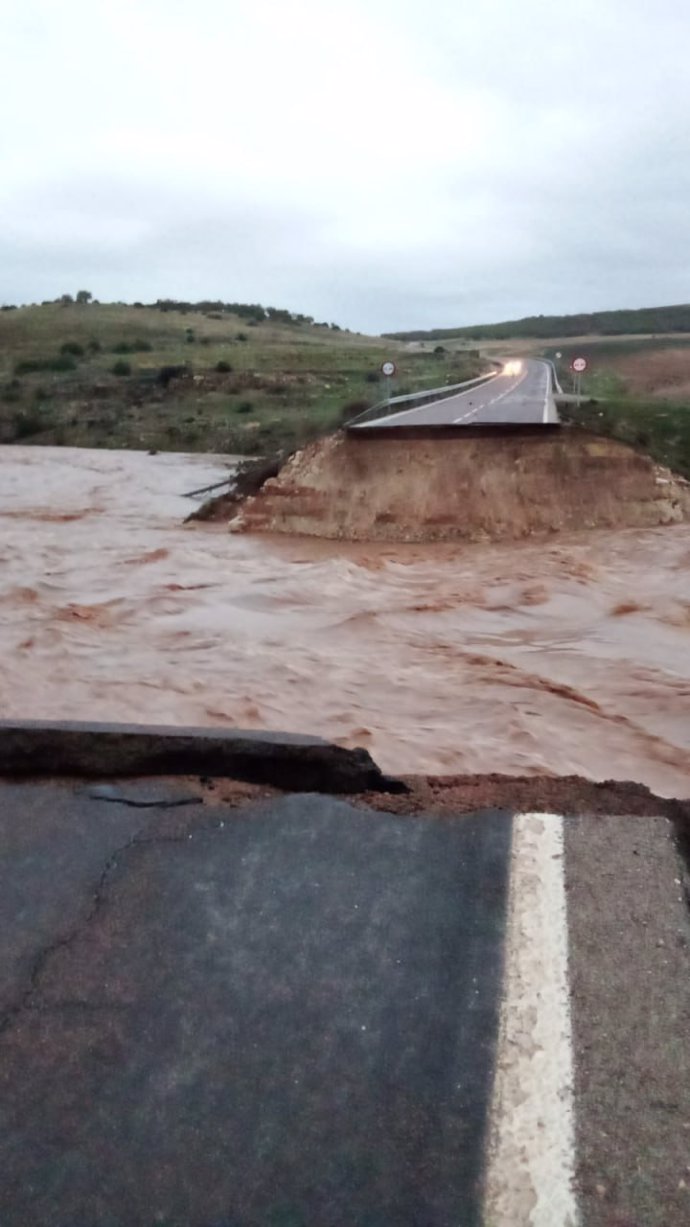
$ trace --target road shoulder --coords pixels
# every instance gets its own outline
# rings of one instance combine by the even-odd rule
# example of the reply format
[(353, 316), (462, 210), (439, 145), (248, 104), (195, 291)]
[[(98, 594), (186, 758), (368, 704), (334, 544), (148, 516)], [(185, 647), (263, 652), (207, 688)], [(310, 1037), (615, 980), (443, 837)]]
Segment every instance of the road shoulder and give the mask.
[(665, 817), (584, 816), (568, 819), (565, 830), (573, 1029), (574, 1033), (579, 1197), (585, 1227), (688, 1227), (690, 1211), (690, 923), (682, 885), (683, 872), (671, 823)]

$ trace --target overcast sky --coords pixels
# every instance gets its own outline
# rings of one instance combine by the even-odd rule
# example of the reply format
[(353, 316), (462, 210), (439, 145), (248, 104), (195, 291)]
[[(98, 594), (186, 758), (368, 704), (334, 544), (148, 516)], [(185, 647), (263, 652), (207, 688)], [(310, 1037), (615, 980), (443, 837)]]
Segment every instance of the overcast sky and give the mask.
[(690, 68), (690, 11), (686, 0), (581, 0), (569, 6), (542, 0), (171, 0), (12, 0), (0, 42), (1, 160), (0, 301), (28, 303), (86, 287), (102, 300), (211, 297), (284, 306), (366, 331), (485, 322), (528, 314), (690, 301)]

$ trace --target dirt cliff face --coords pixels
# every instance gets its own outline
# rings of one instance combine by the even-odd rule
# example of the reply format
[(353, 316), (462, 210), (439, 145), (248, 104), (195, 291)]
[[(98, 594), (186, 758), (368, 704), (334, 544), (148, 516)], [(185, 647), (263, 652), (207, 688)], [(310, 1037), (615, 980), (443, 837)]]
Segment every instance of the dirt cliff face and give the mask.
[(295, 454), (276, 477), (267, 481), (257, 496), (248, 499), (231, 525), (233, 531), (274, 532), (360, 541), (382, 541), (507, 540), (567, 530), (608, 527), (648, 527), (690, 519), (690, 485), (624, 444), (582, 432), (563, 430), (523, 434), (440, 434), (410, 438), (386, 434), (336, 435)]

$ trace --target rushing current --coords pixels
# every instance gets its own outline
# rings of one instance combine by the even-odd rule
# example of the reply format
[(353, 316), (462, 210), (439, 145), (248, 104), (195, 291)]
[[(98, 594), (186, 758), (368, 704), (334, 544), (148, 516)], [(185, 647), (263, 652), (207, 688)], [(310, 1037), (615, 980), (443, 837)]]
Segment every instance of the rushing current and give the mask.
[(690, 773), (690, 526), (577, 534), (518, 544), (386, 547), (231, 535), (224, 525), (182, 524), (193, 504), (182, 495), (224, 476), (226, 458), (19, 446), (0, 448), (0, 688), (3, 717), (58, 718), (275, 729), (319, 734), (348, 746), (366, 746), (384, 770), (401, 773), (581, 774), (596, 779), (635, 779), (666, 795), (688, 795)]

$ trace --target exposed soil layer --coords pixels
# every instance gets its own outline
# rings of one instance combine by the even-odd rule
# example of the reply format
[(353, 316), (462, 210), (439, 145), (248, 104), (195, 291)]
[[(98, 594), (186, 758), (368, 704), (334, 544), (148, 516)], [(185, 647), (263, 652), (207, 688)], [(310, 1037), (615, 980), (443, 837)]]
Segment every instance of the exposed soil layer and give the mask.
[(457, 814), (488, 808), (503, 808), (515, 812), (552, 812), (564, 815), (591, 814), (652, 816), (661, 815), (690, 824), (690, 802), (659, 797), (644, 786), (631, 781), (609, 781), (595, 783), (580, 776), (533, 777), (487, 774), (482, 775), (428, 776), (407, 776), (402, 778), (410, 790), (406, 795), (366, 794), (365, 803), (372, 808), (397, 813), (435, 812)]
[[(422, 775), (402, 775), (397, 782), (406, 785), (406, 792), (373, 791), (351, 794), (348, 800), (374, 810), (396, 814), (441, 813), (456, 815), (494, 808), (515, 812), (552, 812), (567, 816), (579, 814), (600, 815), (665, 816), (690, 831), (690, 799), (661, 797), (637, 782), (612, 780), (596, 783), (577, 775), (544, 777), (495, 774)], [(239, 807), (287, 794), (283, 789), (226, 777), (177, 776), (171, 777), (137, 777), (120, 784), (123, 793), (149, 788), (160, 790), (175, 787), (194, 793), (205, 805), (223, 804)], [(80, 777), (66, 776), (53, 781), (69, 790), (80, 786)], [(175, 813), (165, 819), (164, 830), (180, 824)]]
[(389, 435), (338, 434), (296, 453), (276, 477), (267, 481), (257, 495), (247, 500), (231, 524), (233, 531), (274, 532), (361, 541), (511, 540), (582, 528), (647, 527), (680, 522), (690, 514), (690, 487), (646, 456), (621, 443), (576, 430), (484, 433), (439, 430), (409, 438)]

